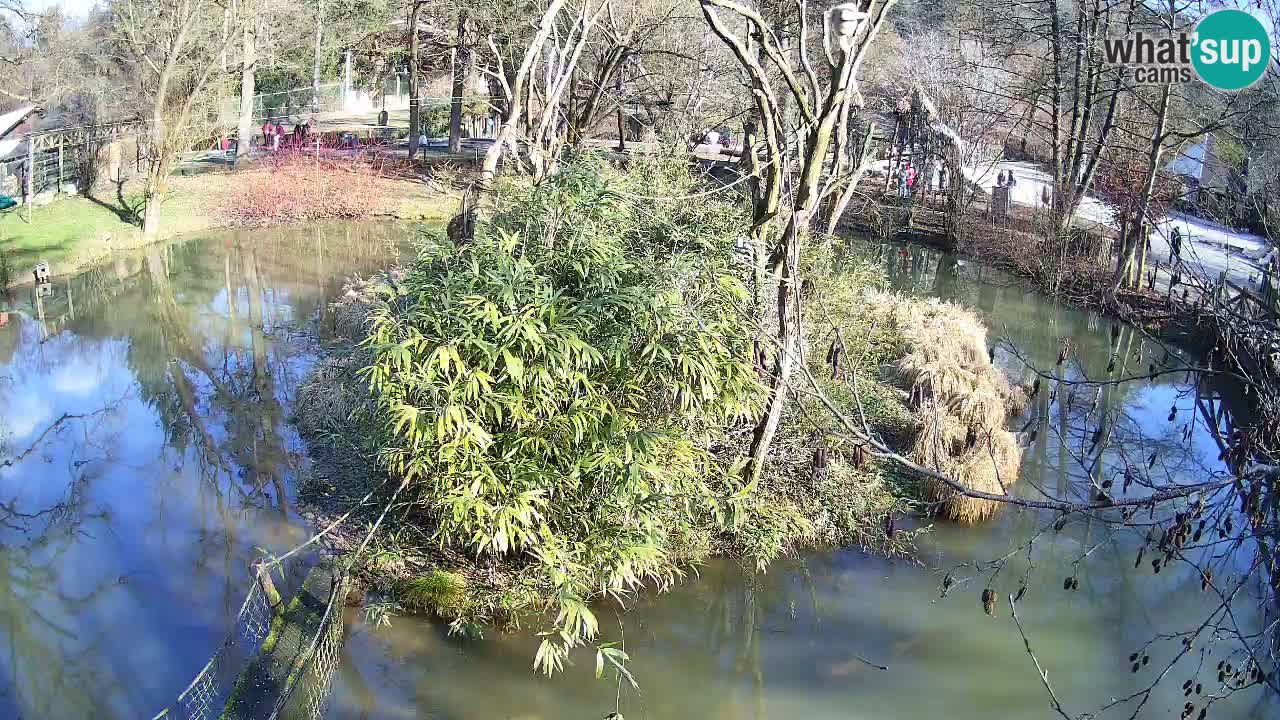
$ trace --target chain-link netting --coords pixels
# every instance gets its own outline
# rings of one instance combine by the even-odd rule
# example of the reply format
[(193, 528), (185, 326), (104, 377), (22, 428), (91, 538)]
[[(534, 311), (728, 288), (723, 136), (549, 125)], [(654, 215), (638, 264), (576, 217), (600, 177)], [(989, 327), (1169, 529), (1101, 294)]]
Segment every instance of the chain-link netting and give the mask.
[(326, 560), (310, 568), (297, 595), (272, 607), (268, 594), (257, 581), (251, 587), (233, 628), (209, 662), (171, 705), (154, 716), (153, 720), (228, 720), (258, 718), (301, 720), (319, 720), (323, 717), (334, 673), (338, 665), (343, 635), (343, 610), (347, 584), (344, 576), (335, 576), (333, 563)]
[[(258, 719), (320, 720), (324, 715), (334, 673), (338, 667), (343, 636), (344, 610), (351, 564), (324, 555), (318, 562), (306, 562), (299, 553), (320, 540), (368, 502), (380, 488), (374, 488), (341, 517), (303, 543), (280, 556), (256, 565), (257, 581), (253, 583), (231, 631), (209, 662), (171, 705), (155, 715), (152, 720), (219, 720)], [(277, 592), (271, 573), (275, 571), (284, 576), (285, 561), (293, 557), (305, 579), (288, 601)], [(351, 557), (360, 557), (408, 481), (403, 481), (391, 496), (379, 517)]]
[(153, 719), (176, 720), (213, 720), (221, 716), (224, 702), (249, 658), (258, 651), (270, 628), (273, 611), (260, 586), (255, 582), (250, 589), (231, 629), (220, 646), (186, 689), (179, 694), (173, 703), (155, 715)]
[(286, 717), (292, 720), (320, 720), (324, 716), (332, 684), (332, 678), (338, 667), (343, 636), (343, 610), (346, 593), (345, 577), (335, 578), (329, 599), (310, 647), (306, 655), (306, 670), (298, 676), (297, 681), (285, 687), (282, 693), (276, 710), (270, 717), (274, 720), (278, 717)]

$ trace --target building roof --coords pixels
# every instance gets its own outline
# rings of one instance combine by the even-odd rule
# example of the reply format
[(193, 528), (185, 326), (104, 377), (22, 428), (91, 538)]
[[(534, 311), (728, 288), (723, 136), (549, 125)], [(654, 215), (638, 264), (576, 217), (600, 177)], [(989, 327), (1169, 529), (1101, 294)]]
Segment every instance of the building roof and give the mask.
[(16, 109), (0, 115), (0, 139), (8, 135), (32, 114), (38, 112), (38, 106), (29, 103), (19, 107)]
[(16, 109), (0, 115), (0, 158), (6, 158), (11, 154), (22, 144), (22, 140), (15, 134), (10, 136), (24, 121), (34, 113), (41, 113), (40, 109), (35, 104), (25, 104)]
[(1189, 147), (1180, 154), (1165, 167), (1167, 171), (1202, 181), (1205, 171), (1206, 159), (1209, 153), (1212, 153), (1212, 140), (1207, 137), (1204, 141)]

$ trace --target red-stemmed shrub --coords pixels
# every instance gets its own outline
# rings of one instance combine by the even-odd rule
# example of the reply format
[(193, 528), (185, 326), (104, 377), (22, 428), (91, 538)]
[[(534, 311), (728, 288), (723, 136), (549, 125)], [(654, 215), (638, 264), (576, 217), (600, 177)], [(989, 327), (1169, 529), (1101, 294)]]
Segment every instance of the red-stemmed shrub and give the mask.
[(318, 151), (314, 146), (310, 148), (282, 148), (252, 169), (235, 174), (229, 190), (221, 199), (222, 211), (229, 225), (256, 226), (325, 219), (358, 218), (392, 212), (395, 205), (388, 186), (393, 175), (376, 156), (364, 152), (321, 147)]

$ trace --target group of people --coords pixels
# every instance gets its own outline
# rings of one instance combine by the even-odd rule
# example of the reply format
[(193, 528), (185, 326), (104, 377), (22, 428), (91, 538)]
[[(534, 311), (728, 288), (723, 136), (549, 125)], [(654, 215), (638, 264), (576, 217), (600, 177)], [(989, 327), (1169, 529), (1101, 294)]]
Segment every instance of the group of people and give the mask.
[(997, 187), (1008, 187), (1012, 189), (1016, 186), (1017, 181), (1012, 170), (1011, 169), (1007, 171), (1002, 170), (999, 174), (997, 180)]
[[(264, 141), (262, 145), (273, 152), (278, 151), (282, 142), (290, 142), (288, 138), (289, 134), (283, 124), (277, 119), (268, 118), (262, 127)], [(291, 139), (292, 144), (299, 146), (304, 143), (311, 131), (312, 122), (309, 118), (306, 122), (297, 122), (292, 130)]]
[(900, 198), (905, 199), (909, 198), (913, 192), (918, 174), (918, 170), (908, 161), (899, 166), (897, 174), (898, 192)]
[[(899, 197), (905, 199), (913, 195), (920, 177), (920, 173), (911, 162), (907, 161), (899, 166), (896, 177)], [(942, 193), (948, 185), (949, 175), (946, 165), (940, 165), (934, 174), (937, 180), (937, 190)], [(928, 185), (928, 172), (926, 169), (925, 186), (923, 190), (927, 193), (930, 189)]]

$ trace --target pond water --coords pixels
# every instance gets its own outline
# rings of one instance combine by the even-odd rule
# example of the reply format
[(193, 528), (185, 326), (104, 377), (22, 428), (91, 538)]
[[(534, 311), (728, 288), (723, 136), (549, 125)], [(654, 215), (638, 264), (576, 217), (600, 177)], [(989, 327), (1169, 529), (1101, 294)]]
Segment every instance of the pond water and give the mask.
[(0, 470), (0, 718), (51, 720), (87, 718), (149, 718), (186, 686), (222, 640), (247, 591), (247, 565), (262, 547), (279, 552), (306, 536), (293, 507), (294, 483), (306, 449), (287, 420), (296, 384), (318, 354), (313, 325), (347, 274), (386, 267), (407, 233), (393, 224), (319, 226), (225, 233), (148, 248), (76, 276), (55, 279), (47, 297), (29, 287), (16, 289), (0, 309), (0, 459), (20, 457)]
[[(0, 470), (0, 694), (0, 718), (148, 718), (187, 684), (226, 633), (249, 583), (247, 565), (261, 547), (278, 553), (308, 532), (294, 508), (294, 484), (306, 465), (305, 447), (287, 421), (296, 384), (319, 352), (314, 331), (346, 275), (387, 265), (406, 234), (390, 224), (363, 224), (219, 234), (149, 249), (76, 277), (56, 280), (49, 298), (20, 288), (0, 329), (0, 437), (8, 457), (34, 449)], [(1054, 714), (1005, 602), (991, 618), (982, 613), (978, 595), (988, 584), (1002, 594), (1015, 592), (1033, 562), (1018, 615), (1058, 697), (1070, 714), (1084, 712), (1148, 686), (1174, 654), (1178, 640), (1161, 640), (1147, 649), (1152, 663), (1133, 675), (1127, 658), (1158, 634), (1185, 630), (1211, 607), (1192, 569), (1174, 567), (1159, 575), (1132, 569), (1139, 538), (1080, 520), (1054, 534), (1039, 513), (1006, 509), (992, 522), (972, 529), (939, 524), (923, 537), (917, 561), (886, 561), (852, 549), (808, 554), (756, 574), (725, 561), (710, 563), (669, 593), (600, 613), (608, 635), (625, 643), (640, 691), (595, 679), (590, 655), (551, 681), (530, 671), (535, 637), (488, 632), (483, 640), (451, 638), (439, 622), (397, 617), (389, 627), (372, 627), (351, 611), (329, 714), (331, 718), (600, 718), (617, 709), (627, 718), (1043, 718)], [(1100, 375), (1114, 354), (1145, 370), (1155, 346), (1131, 329), (1047, 302), (1004, 276), (924, 250), (869, 246), (901, 290), (970, 304), (1034, 363), (1051, 368), (1062, 337), (1072, 337), (1078, 361), (1066, 373)], [(1106, 390), (1097, 405), (1117, 420), (1098, 451), (1107, 457), (1158, 455), (1156, 468), (1172, 477), (1218, 471), (1218, 448), (1197, 410), (1197, 395), (1168, 377)], [(1029, 412), (1043, 427), (1027, 451), (1020, 492), (1074, 490), (1085, 473), (1076, 464), (1090, 402), (1052, 403), (1043, 392)], [(1144, 716), (1163, 717), (1182, 708), (1181, 684), (1194, 670), (1197, 654), (1174, 669), (1149, 700)], [(1276, 717), (1254, 689), (1214, 704), (1210, 718)], [(963, 566), (1012, 554), (995, 578)], [(998, 359), (1017, 376), (1026, 375), (1013, 351), (1003, 347)], [(1235, 620), (1246, 625), (1255, 617), (1242, 595)], [(947, 571), (958, 581), (944, 598), (938, 591)], [(1080, 589), (1064, 593), (1061, 579), (1075, 574)]]

